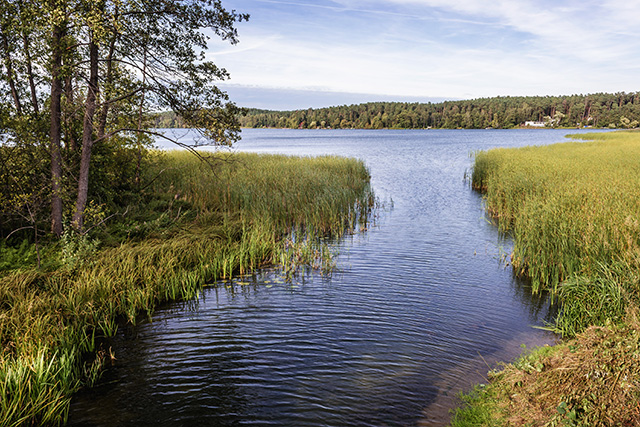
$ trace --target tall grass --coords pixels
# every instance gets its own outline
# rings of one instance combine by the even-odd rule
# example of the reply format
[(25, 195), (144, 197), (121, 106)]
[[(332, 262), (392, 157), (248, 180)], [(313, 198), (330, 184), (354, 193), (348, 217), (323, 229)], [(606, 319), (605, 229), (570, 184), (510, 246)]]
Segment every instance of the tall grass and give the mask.
[(563, 306), (558, 324), (561, 333), (572, 335), (592, 323), (601, 324), (607, 318), (619, 319), (621, 311), (631, 302), (637, 301), (639, 290), (638, 269), (640, 265), (640, 132), (618, 132), (583, 135), (574, 138), (589, 138), (589, 142), (571, 142), (546, 146), (515, 149), (499, 149), (478, 153), (472, 178), (474, 187), (485, 192), (486, 209), (498, 220), (500, 231), (512, 234), (514, 241), (512, 260), (516, 272), (530, 276), (535, 291), (548, 290), (560, 297)]
[(146, 189), (143, 209), (161, 211), (143, 221), (125, 218), (100, 234), (113, 239), (114, 234), (125, 238), (95, 252), (85, 252), (54, 270), (22, 269), (5, 274), (0, 280), (0, 397), (0, 425), (45, 424), (63, 424), (66, 419), (69, 397), (77, 388), (94, 380), (101, 362), (108, 354), (96, 338), (114, 336), (120, 319), (135, 323), (140, 314), (150, 316), (156, 305), (164, 301), (193, 298), (204, 284), (254, 269), (266, 264), (281, 263), (289, 275), (302, 264), (317, 264), (327, 258), (326, 239), (336, 238), (365, 224), (374, 200), (369, 187), (369, 174), (362, 162), (338, 157), (301, 158), (245, 154), (241, 155), (216, 155), (211, 160), (213, 167), (184, 152), (171, 152), (151, 175), (156, 177)]
[(640, 288), (640, 134), (634, 131), (574, 136), (591, 140), (519, 149), (501, 149), (478, 153), (472, 178), (474, 187), (486, 193), (486, 208), (497, 220), (501, 231), (514, 237), (513, 265), (518, 273), (530, 275), (535, 291), (548, 290), (560, 301), (560, 308), (554, 329), (569, 339), (553, 347), (543, 347), (489, 374), (490, 383), (463, 397), (463, 407), (456, 410), (452, 422), (453, 426), (504, 425), (558, 426), (600, 426), (639, 425), (640, 415), (638, 308)]

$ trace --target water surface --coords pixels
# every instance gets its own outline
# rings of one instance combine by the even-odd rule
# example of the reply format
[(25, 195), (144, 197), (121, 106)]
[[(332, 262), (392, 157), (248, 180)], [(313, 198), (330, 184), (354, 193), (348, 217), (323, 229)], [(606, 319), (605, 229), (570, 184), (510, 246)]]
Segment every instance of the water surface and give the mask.
[(483, 213), (481, 196), (470, 189), (465, 177), (472, 165), (471, 152), (484, 149), (562, 142), (565, 130), (430, 130), (426, 131), (304, 130), (245, 130), (235, 150), (302, 155), (334, 154), (362, 158), (371, 170), (373, 190), (389, 207), (370, 231), (349, 237), (339, 244), (339, 270), (329, 278), (309, 272), (286, 284), (271, 270), (206, 288), (198, 300), (168, 305), (155, 314), (153, 321), (122, 329), (112, 344), (117, 360), (96, 388), (79, 393), (72, 402), (70, 424), (88, 426), (127, 425), (198, 426), (271, 425), (278, 426), (434, 426), (446, 424), (459, 391), (482, 379), (491, 365), (510, 360), (522, 351), (521, 345), (533, 346), (551, 342), (553, 337), (536, 327), (551, 319), (545, 298), (531, 296), (525, 281), (518, 280), (500, 258), (511, 249)]

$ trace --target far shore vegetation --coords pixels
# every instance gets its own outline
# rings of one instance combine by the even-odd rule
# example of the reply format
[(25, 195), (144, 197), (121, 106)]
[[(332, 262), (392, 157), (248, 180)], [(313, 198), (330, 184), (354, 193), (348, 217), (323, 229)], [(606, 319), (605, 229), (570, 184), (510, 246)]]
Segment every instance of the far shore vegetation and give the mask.
[(640, 131), (573, 136), (587, 142), (570, 142), (547, 146), (512, 149), (498, 149), (477, 153), (472, 181), (474, 187), (484, 192), (487, 211), (497, 220), (500, 231), (514, 236), (514, 248), (510, 259), (516, 272), (531, 277), (534, 292), (549, 292), (559, 306), (559, 315), (550, 328), (566, 338), (560, 345), (533, 350), (513, 363), (490, 373), (489, 382), (464, 397), (465, 405), (454, 414), (453, 426), (623, 426), (640, 425), (640, 227)]
[[(276, 111), (248, 109), (246, 115), (238, 117), (241, 126), (248, 128), (329, 129), (471, 129), (552, 128), (636, 128), (640, 122), (640, 93), (599, 93), (595, 94), (562, 96), (497, 97), (468, 100), (456, 100), (434, 103), (378, 102), (289, 111)], [(171, 112), (155, 115), (154, 125), (159, 128), (187, 127), (177, 115)]]

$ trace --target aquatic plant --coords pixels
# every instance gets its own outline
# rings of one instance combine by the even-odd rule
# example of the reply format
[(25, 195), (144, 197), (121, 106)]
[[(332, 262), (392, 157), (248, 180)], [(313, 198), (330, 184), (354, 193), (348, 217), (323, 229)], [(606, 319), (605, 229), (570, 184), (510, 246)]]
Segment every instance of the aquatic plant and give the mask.
[(77, 251), (72, 235), (67, 246), (73, 249), (55, 269), (23, 268), (6, 272), (0, 279), (0, 395), (0, 425), (45, 424), (65, 423), (70, 393), (95, 381), (101, 361), (108, 359), (109, 349), (102, 348), (100, 338), (114, 336), (121, 320), (135, 323), (140, 315), (150, 316), (158, 304), (164, 301), (194, 298), (205, 284), (244, 273), (267, 264), (282, 263), (288, 275), (301, 265), (322, 266), (330, 257), (326, 250), (327, 239), (334, 239), (365, 226), (374, 200), (369, 185), (369, 173), (362, 162), (338, 157), (299, 158), (246, 154), (216, 154), (205, 164), (184, 152), (169, 152), (152, 175), (156, 177), (146, 189), (137, 212), (131, 207), (135, 220), (125, 216), (99, 232), (100, 240), (111, 244), (88, 251)]
[(640, 424), (640, 363), (640, 325), (637, 317), (640, 292), (640, 134), (634, 131), (573, 136), (586, 141), (510, 150), (493, 150), (477, 154), (472, 186), (486, 193), (485, 203), (488, 211), (497, 221), (500, 231), (513, 235), (514, 249), (511, 257), (516, 273), (530, 275), (535, 291), (549, 290), (560, 304), (559, 314), (552, 329), (571, 339), (552, 347), (541, 348), (490, 374), (488, 384), (462, 396), (463, 406), (455, 411), (452, 423), (455, 427), (484, 425), (507, 426), (611, 426)]
[[(558, 331), (571, 336), (591, 324), (576, 313), (589, 312), (593, 322), (600, 325), (606, 319), (620, 319), (620, 307), (637, 300), (640, 290), (638, 272), (640, 264), (640, 134), (635, 132), (580, 135), (591, 140), (517, 149), (500, 149), (477, 153), (472, 186), (485, 192), (486, 209), (496, 219), (500, 231), (511, 234), (515, 242), (511, 260), (516, 272), (530, 276), (534, 291), (548, 290), (560, 298), (561, 306)], [(578, 289), (587, 286), (590, 294), (598, 293), (599, 307), (610, 312), (593, 315), (594, 304), (587, 305), (585, 298), (579, 297)], [(609, 303), (612, 297), (616, 299), (616, 304)]]

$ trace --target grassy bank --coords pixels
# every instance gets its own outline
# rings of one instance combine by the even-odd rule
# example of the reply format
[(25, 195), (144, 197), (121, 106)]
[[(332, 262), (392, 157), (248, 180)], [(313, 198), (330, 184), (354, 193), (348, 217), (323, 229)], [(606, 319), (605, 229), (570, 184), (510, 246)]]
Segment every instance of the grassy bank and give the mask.
[[(549, 291), (561, 308), (553, 329), (569, 340), (553, 349), (542, 349), (492, 375), (492, 380), (486, 388), (479, 388), (466, 398), (470, 405), (456, 414), (455, 425), (636, 425), (638, 418), (637, 402), (640, 397), (640, 379), (636, 313), (640, 292), (640, 132), (581, 135), (589, 142), (572, 142), (541, 147), (493, 150), (477, 154), (472, 186), (486, 193), (486, 209), (497, 219), (500, 230), (513, 236), (514, 248), (511, 258), (516, 273), (530, 276), (535, 292)], [(534, 406), (538, 415), (532, 416)]]
[(137, 316), (151, 314), (156, 305), (164, 301), (193, 298), (204, 284), (252, 270), (266, 264), (281, 264), (284, 274), (291, 274), (300, 265), (324, 266), (329, 257), (324, 241), (352, 231), (365, 222), (373, 202), (367, 170), (361, 162), (337, 157), (301, 158), (244, 154), (240, 155), (216, 155), (213, 169), (183, 151), (166, 154), (149, 175), (151, 184), (144, 188), (138, 203), (91, 231), (91, 238), (67, 235), (59, 246), (44, 248), (45, 260), (43, 268), (29, 267), (4, 272), (0, 280), (0, 426), (64, 423), (71, 394), (97, 377), (101, 364), (111, 356), (110, 349), (101, 348), (99, 338), (115, 335), (118, 322), (124, 320), (135, 323)]
[(575, 338), (552, 347), (543, 347), (523, 356), (518, 360), (488, 374), (489, 384), (477, 387), (463, 398), (465, 405), (454, 414), (452, 426), (502, 427), (511, 426), (640, 426), (640, 392), (638, 382), (640, 375), (640, 325), (635, 321), (622, 326), (590, 327)]

